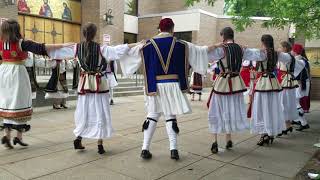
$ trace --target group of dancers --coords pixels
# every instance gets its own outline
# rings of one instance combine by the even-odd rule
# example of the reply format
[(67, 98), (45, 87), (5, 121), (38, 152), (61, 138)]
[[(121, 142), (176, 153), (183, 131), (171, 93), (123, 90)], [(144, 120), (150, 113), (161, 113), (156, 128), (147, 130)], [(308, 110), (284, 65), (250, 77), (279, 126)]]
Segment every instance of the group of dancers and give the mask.
[[(145, 103), (147, 115), (142, 125), (144, 137), (140, 156), (144, 159), (152, 159), (150, 148), (153, 135), (161, 116), (164, 117), (170, 145), (170, 157), (175, 160), (179, 159), (177, 136), (179, 131), (177, 115), (192, 113), (191, 106), (185, 93), (189, 91), (188, 75), (191, 67), (196, 74), (206, 75), (209, 63), (215, 63), (219, 69), (219, 73), (214, 80), (213, 87), (208, 104), (209, 110), (208, 116), (210, 133), (212, 133), (214, 139), (211, 148), (212, 153), (218, 153), (217, 134), (226, 133), (226, 149), (231, 149), (233, 145), (231, 133), (239, 132), (250, 128), (252, 133), (262, 135), (258, 145), (262, 145), (273, 141), (274, 136), (281, 134), (286, 129), (285, 122), (297, 119), (293, 114), (300, 115), (301, 126), (305, 128), (305, 121), (302, 111), (296, 107), (296, 89), (300, 82), (307, 82), (306, 78), (301, 75), (306, 67), (306, 61), (299, 59), (301, 52), (297, 50), (296, 54), (290, 54), (290, 44), (285, 42), (280, 51), (275, 50), (272, 35), (263, 35), (261, 39), (262, 49), (255, 49), (247, 48), (235, 43), (233, 30), (228, 26), (221, 31), (221, 42), (211, 46), (198, 46), (188, 42), (177, 39), (173, 36), (174, 30), (174, 22), (169, 18), (160, 20), (159, 27), (160, 33), (146, 41), (142, 41), (138, 43), (113, 46), (101, 45), (94, 41), (97, 31), (96, 25), (91, 23), (85, 25), (82, 32), (84, 39), (82, 43), (52, 44), (41, 44), (23, 39), (20, 33), (20, 27), (16, 20), (6, 20), (1, 27), (0, 52), (2, 63), (0, 70), (0, 116), (3, 120), (3, 126), (5, 133), (1, 143), (9, 148), (13, 148), (11, 144), (11, 129), (17, 130), (17, 136), (13, 139), (13, 144), (28, 145), (22, 141), (22, 133), (28, 131), (31, 127), (26, 123), (31, 120), (32, 110), (32, 92), (28, 74), (24, 65), (24, 61), (27, 57), (27, 51), (58, 60), (76, 58), (76, 63), (80, 68), (79, 80), (77, 88), (78, 98), (75, 114), (75, 139), (73, 143), (75, 149), (83, 150), (82, 138), (96, 139), (98, 146), (98, 154), (105, 154), (103, 139), (112, 137), (113, 131), (110, 109), (110, 88), (104, 72), (109, 61), (119, 62), (124, 75), (134, 74), (142, 66), (144, 70), (145, 82)], [(245, 62), (256, 65), (256, 77), (252, 84), (252, 105), (251, 122), (247, 118), (246, 107), (243, 93), (247, 91), (246, 85), (240, 74), (242, 66)], [(280, 68), (278, 74), (282, 82), (277, 79), (276, 69), (278, 64)], [(304, 95), (303, 89), (308, 83), (301, 87), (300, 96)], [(291, 125), (287, 123), (287, 129)]]

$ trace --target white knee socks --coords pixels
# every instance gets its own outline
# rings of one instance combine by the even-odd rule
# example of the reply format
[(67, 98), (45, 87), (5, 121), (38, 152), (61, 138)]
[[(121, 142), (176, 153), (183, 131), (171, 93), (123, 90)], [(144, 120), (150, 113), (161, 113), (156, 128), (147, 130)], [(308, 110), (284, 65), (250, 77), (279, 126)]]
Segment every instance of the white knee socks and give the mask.
[(144, 137), (142, 150), (149, 150), (149, 149), (153, 135), (156, 129), (157, 122), (152, 120), (146, 120), (149, 121), (149, 125), (147, 129), (144, 130)]
[(305, 120), (304, 111), (302, 108), (300, 104), (299, 99), (296, 99), (297, 113), (299, 113), (299, 114), (298, 118), (296, 122), (299, 121), (300, 121), (302, 126), (304, 126), (308, 124), (306, 118)]

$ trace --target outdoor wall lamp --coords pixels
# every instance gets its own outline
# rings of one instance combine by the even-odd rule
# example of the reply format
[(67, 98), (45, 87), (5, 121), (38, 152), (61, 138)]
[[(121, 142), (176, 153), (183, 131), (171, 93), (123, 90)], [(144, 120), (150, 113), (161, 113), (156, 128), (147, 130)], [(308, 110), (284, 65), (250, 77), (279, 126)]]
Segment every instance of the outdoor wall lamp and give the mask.
[(114, 16), (112, 16), (112, 9), (108, 9), (108, 12), (103, 15), (103, 19), (107, 22), (107, 25), (113, 25), (113, 21), (112, 23)]

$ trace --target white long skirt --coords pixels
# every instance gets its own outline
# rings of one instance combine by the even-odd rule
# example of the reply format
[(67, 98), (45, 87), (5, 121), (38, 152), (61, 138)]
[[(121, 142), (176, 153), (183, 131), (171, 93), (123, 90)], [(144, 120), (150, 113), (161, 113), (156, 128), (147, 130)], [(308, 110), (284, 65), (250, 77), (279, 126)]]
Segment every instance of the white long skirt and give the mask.
[[(31, 120), (32, 106), (32, 95), (31, 86), (29, 78), (28, 73), (24, 65), (2, 64), (0, 67), (0, 114), (8, 114), (12, 117), (19, 118), (19, 120), (14, 120), (10, 118), (5, 118), (4, 123), (15, 124), (25, 124), (27, 120)], [(26, 114), (25, 117), (17, 114)]]
[(292, 89), (283, 89), (283, 90), (280, 95), (281, 97), (283, 108), (283, 117), (285, 121), (288, 120), (294, 120), (298, 118), (298, 115), (296, 105), (296, 88)]
[(225, 95), (213, 94), (211, 98), (209, 109), (208, 117), (209, 121), (209, 131), (212, 133), (227, 133), (240, 132), (244, 130), (249, 129), (249, 123), (246, 117), (246, 105), (245, 105), (243, 93), (239, 93), (231, 95)]
[(181, 91), (179, 83), (158, 83), (157, 86), (158, 94), (155, 96), (145, 96), (145, 101), (146, 111), (149, 113), (160, 113), (166, 115), (178, 115), (190, 113), (192, 112), (190, 104), (185, 94)]
[(281, 92), (255, 92), (254, 95), (252, 115), (251, 126), (251, 132), (256, 134), (267, 134), (270, 136), (274, 136), (279, 134), (280, 133), (285, 129), (285, 125), (284, 121), (282, 104), (281, 97)]
[(109, 101), (109, 93), (103, 93), (100, 94), (96, 93), (86, 93), (88, 94), (78, 96), (78, 100), (76, 109), (75, 114), (75, 123), (76, 127), (74, 131), (75, 136), (80, 136), (84, 138), (97, 139), (103, 139), (112, 137), (113, 130), (111, 122), (111, 115)]

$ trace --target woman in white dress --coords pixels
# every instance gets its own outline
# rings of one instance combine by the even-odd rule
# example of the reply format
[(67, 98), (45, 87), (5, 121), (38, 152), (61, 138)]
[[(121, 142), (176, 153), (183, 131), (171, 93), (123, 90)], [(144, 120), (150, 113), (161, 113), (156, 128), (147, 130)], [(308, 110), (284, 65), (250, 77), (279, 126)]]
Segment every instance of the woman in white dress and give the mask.
[(33, 52), (34, 54), (47, 55), (47, 52), (51, 49), (63, 47), (63, 45), (48, 45), (36, 43), (28, 40), (24, 40), (20, 32), (20, 26), (16, 20), (7, 20), (1, 25), (0, 50), (0, 59), (2, 59), (2, 64), (0, 68), (0, 119), (3, 119), (3, 128), (6, 132), (1, 141), (7, 148), (12, 149), (11, 140), (11, 133), (12, 129), (17, 130), (17, 135), (13, 140), (14, 145), (18, 144), (22, 146), (28, 146), (28, 144), (24, 143), (22, 139), (23, 132), (29, 131), (31, 126), (26, 123), (31, 120), (32, 112), (32, 92), (28, 73), (25, 65), (24, 60), (28, 58), (28, 52)]
[(74, 149), (86, 149), (82, 144), (82, 138), (97, 139), (98, 141), (98, 154), (104, 154), (105, 152), (103, 145), (103, 139), (111, 137), (113, 132), (111, 121), (111, 115), (109, 101), (109, 89), (107, 79), (103, 74), (103, 70), (107, 64), (107, 60), (118, 60), (123, 55), (132, 47), (137, 44), (126, 44), (113, 47), (105, 45), (103, 46), (93, 41), (96, 35), (97, 29), (96, 24), (89, 23), (85, 25), (83, 31), (84, 41), (74, 46), (66, 47), (50, 53), (50, 57), (53, 59), (66, 59), (74, 57), (77, 57), (81, 69), (78, 87), (78, 98), (77, 107), (75, 113), (75, 128), (74, 133), (77, 138), (74, 141)]
[(265, 144), (273, 143), (274, 136), (280, 134), (285, 127), (283, 112), (282, 99), (281, 101), (282, 96), (281, 95), (282, 87), (278, 81), (275, 74), (278, 61), (285, 63), (291, 62), (291, 56), (287, 53), (279, 52), (275, 51), (273, 37), (270, 35), (263, 35), (261, 39), (263, 51), (261, 51), (259, 61), (257, 65), (257, 78), (254, 89), (253, 109), (252, 111), (251, 132), (260, 134), (261, 137), (257, 145), (262, 146)]
[(212, 52), (210, 54), (210, 59), (216, 61), (221, 73), (214, 80), (212, 92), (210, 97), (208, 118), (209, 122), (209, 130), (213, 135), (214, 141), (211, 147), (211, 153), (218, 153), (218, 148), (217, 135), (224, 133), (226, 134), (226, 149), (230, 149), (234, 146), (231, 137), (231, 133), (242, 131), (249, 128), (249, 123), (246, 117), (246, 107), (243, 93), (247, 90), (245, 84), (240, 75), (240, 71), (244, 56), (242, 47), (234, 42), (234, 33), (233, 28), (227, 27), (222, 30), (220, 34), (223, 41), (221, 47), (217, 48)]
[(277, 77), (283, 89), (281, 93), (281, 97), (283, 108), (283, 113), (286, 126), (286, 129), (281, 132), (278, 136), (280, 136), (288, 134), (288, 132), (293, 132), (293, 128), (290, 122), (298, 118), (298, 115), (296, 107), (296, 88), (299, 87), (298, 82), (295, 78), (303, 68), (305, 64), (300, 65), (299, 63), (300, 62), (295, 60), (294, 56), (290, 54), (292, 47), (290, 43), (286, 41), (283, 42), (281, 42), (281, 51), (287, 53), (291, 56), (291, 61), (287, 63), (281, 62), (278, 63), (278, 72)]

